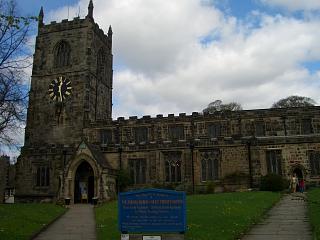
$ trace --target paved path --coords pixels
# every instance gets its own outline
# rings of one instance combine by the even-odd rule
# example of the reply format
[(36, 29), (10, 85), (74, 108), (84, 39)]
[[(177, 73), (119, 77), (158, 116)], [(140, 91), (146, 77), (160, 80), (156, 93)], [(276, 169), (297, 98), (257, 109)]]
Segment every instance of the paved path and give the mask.
[(260, 223), (256, 225), (251, 229), (249, 233), (242, 238), (242, 240), (312, 240), (312, 236), (311, 229), (307, 216), (307, 204), (305, 200), (305, 195), (300, 193), (295, 193), (293, 194), (285, 195), (267, 214), (266, 218)]
[(33, 239), (36, 240), (96, 240), (96, 229), (93, 206), (89, 204), (76, 204), (74, 205), (70, 205), (70, 209), (61, 217), (47, 228), (45, 231), (41, 232), (38, 236)]

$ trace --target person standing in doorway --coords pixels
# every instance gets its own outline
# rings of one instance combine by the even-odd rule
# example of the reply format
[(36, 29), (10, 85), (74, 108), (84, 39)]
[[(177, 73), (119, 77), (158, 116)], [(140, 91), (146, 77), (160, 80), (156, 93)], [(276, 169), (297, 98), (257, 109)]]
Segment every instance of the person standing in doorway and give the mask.
[(305, 182), (303, 178), (302, 177), (299, 181), (299, 189), (301, 193), (303, 193), (305, 189)]
[(294, 193), (296, 192), (296, 190), (298, 183), (298, 179), (295, 173), (294, 173), (291, 179), (290, 185), (291, 187), (291, 192)]

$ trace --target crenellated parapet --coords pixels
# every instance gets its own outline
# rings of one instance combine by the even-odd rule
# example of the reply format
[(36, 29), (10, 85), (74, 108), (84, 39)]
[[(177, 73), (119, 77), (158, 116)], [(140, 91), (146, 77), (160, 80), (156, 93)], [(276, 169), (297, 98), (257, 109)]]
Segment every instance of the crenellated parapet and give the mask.
[(60, 22), (52, 21), (48, 24), (43, 24), (39, 25), (39, 35), (46, 34), (54, 32), (59, 32), (73, 29), (77, 29), (89, 27), (92, 27), (93, 31), (99, 36), (100, 40), (107, 44), (108, 43), (109, 44), (112, 39), (112, 31), (108, 30), (109, 34), (105, 34), (103, 30), (103, 29), (100, 28), (98, 24), (87, 18), (85, 18), (81, 19), (80, 17), (76, 17), (72, 20), (64, 19)]
[(116, 151), (119, 146), (125, 147), (129, 150), (143, 149), (147, 150), (161, 148), (188, 148), (191, 144), (205, 147), (212, 146), (245, 144), (253, 138), (265, 144), (275, 142), (280, 143), (293, 142), (313, 141), (320, 138), (320, 107), (309, 107), (305, 108), (275, 109), (265, 109), (234, 111), (217, 112), (213, 114), (205, 114), (194, 112), (188, 116), (185, 112), (177, 115), (171, 114), (164, 116), (160, 114), (155, 117), (147, 115), (142, 117), (132, 116), (127, 118), (121, 117), (108, 123), (99, 123), (91, 124), (89, 128), (85, 129), (85, 134), (91, 142), (101, 145), (104, 150)]
[(60, 22), (54, 21), (49, 22), (51, 23), (45, 24), (43, 23), (39, 25), (39, 34), (37, 35), (49, 34), (47, 33), (66, 31), (66, 30), (75, 29), (84, 28), (89, 26), (89, 24), (91, 25), (90, 21), (87, 19), (86, 18), (82, 19), (80, 17), (76, 17), (72, 20), (64, 19)]

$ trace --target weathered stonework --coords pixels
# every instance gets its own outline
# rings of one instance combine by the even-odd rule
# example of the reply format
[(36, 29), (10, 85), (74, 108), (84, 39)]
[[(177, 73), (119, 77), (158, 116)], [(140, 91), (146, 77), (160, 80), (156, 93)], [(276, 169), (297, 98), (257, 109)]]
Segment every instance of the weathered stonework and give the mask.
[(7, 156), (0, 156), (0, 203), (3, 203), (5, 200), (5, 192), (9, 187), (13, 187), (12, 184), (13, 184), (12, 179), (13, 181), (12, 177), (14, 173), (14, 169), (11, 167), (10, 162), (10, 158)]
[[(79, 178), (88, 177), (89, 198), (98, 197), (102, 202), (116, 197), (117, 185), (116, 178), (119, 170), (127, 170), (135, 184), (129, 188), (169, 186), (190, 191), (203, 191), (211, 181), (216, 185), (216, 189), (232, 191), (242, 187), (255, 187), (259, 185), (260, 177), (270, 172), (275, 172), (288, 178), (294, 171), (299, 173), (309, 182), (320, 182), (319, 174), (311, 174), (310, 153), (320, 151), (320, 107), (293, 108), (287, 109), (266, 109), (218, 112), (214, 114), (202, 114), (195, 112), (190, 115), (181, 112), (178, 117), (172, 114), (167, 116), (159, 115), (153, 118), (149, 116), (111, 119), (112, 93), (112, 29), (105, 35), (89, 14), (85, 19), (64, 20), (60, 23), (43, 24), (40, 20), (34, 59), (27, 122), (25, 143), (17, 163), (16, 197), (18, 201), (33, 201), (48, 198), (59, 201), (69, 197), (73, 203), (79, 201)], [(49, 83), (60, 75), (72, 80), (72, 95), (61, 103), (53, 102), (47, 94)], [(70, 47), (70, 64), (62, 67), (55, 67), (55, 46), (64, 40)], [(83, 163), (87, 163), (88, 171), (79, 171)]]
[[(89, 123), (94, 121), (111, 119), (112, 93), (112, 32), (111, 27), (106, 35), (89, 15), (84, 19), (76, 18), (72, 21), (64, 20), (60, 23), (52, 22), (46, 26), (43, 22), (43, 12), (41, 11), (39, 17), (39, 27), (35, 50), (30, 93), (24, 146), (22, 150), (16, 167), (17, 173), (16, 196), (17, 200), (26, 201), (41, 200), (47, 198), (59, 200), (70, 196), (70, 192), (74, 187), (74, 172), (78, 169), (70, 169), (70, 165), (76, 167), (83, 161), (90, 161), (94, 174), (94, 195), (102, 200), (114, 197), (114, 175), (108, 172), (108, 165), (100, 161), (102, 154), (94, 146), (86, 145), (86, 149), (90, 149), (85, 156), (79, 153), (79, 147), (83, 139), (83, 128)], [(48, 93), (49, 86), (53, 80), (61, 76), (71, 81), (71, 95), (63, 101), (52, 100)], [(69, 55), (62, 61), (62, 65), (57, 66), (57, 50), (62, 41), (69, 49)], [(107, 194), (102, 185), (109, 184)]]
[(6, 174), (7, 166), (7, 162), (3, 159), (1, 157), (0, 162), (0, 170), (1, 168), (0, 173), (0, 203), (3, 203), (4, 199), (4, 195), (6, 183), (6, 179), (7, 175)]
[[(307, 181), (319, 181), (319, 176), (310, 176), (310, 168), (308, 154), (311, 150), (320, 151), (320, 135), (318, 123), (320, 118), (319, 107), (310, 107), (308, 108), (276, 109), (266, 109), (219, 113), (208, 115), (194, 113), (189, 116), (183, 115), (152, 118), (146, 117), (141, 118), (131, 117), (127, 119), (119, 118), (111, 124), (93, 122), (89, 128), (83, 129), (88, 141), (101, 146), (101, 150), (105, 153), (107, 158), (111, 154), (110, 163), (115, 167), (120, 158), (115, 156), (121, 147), (122, 168), (127, 169), (129, 159), (146, 159), (149, 171), (146, 173), (147, 185), (151, 185), (155, 182), (165, 184), (164, 153), (168, 151), (181, 151), (182, 155), (181, 175), (185, 182), (191, 183), (191, 144), (193, 148), (194, 176), (196, 185), (206, 184), (201, 179), (201, 152), (218, 148), (222, 155), (219, 164), (219, 179), (216, 184), (221, 183), (223, 178), (236, 173), (240, 173), (250, 176), (249, 155), (251, 159), (251, 172), (253, 183), (257, 184), (261, 175), (268, 174), (266, 156), (266, 152), (270, 150), (281, 150), (281, 174), (289, 178), (295, 168), (300, 168)], [(183, 126), (184, 130), (183, 140), (171, 140), (167, 129), (174, 125)], [(143, 143), (135, 143), (134, 128), (148, 128), (148, 141)], [(216, 138), (210, 138), (208, 134), (208, 126), (212, 123), (221, 123), (221, 134)], [(302, 134), (301, 120), (307, 117), (312, 121), (312, 134)], [(112, 139), (118, 139), (105, 145), (100, 142), (100, 133), (105, 130), (112, 132)], [(264, 136), (257, 136), (254, 127), (256, 122), (264, 123), (265, 131)], [(286, 115), (285, 123), (282, 117)]]

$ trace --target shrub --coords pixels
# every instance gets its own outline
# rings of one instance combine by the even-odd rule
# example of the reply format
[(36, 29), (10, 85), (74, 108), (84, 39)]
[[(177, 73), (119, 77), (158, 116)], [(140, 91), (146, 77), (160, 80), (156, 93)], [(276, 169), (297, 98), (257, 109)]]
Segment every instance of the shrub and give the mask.
[(215, 183), (211, 181), (210, 181), (208, 183), (207, 181), (206, 189), (206, 193), (208, 194), (216, 192), (215, 191)]
[(119, 170), (117, 178), (117, 183), (119, 187), (120, 192), (121, 191), (124, 191), (128, 186), (132, 184), (132, 180), (128, 171), (123, 169), (122, 169), (120, 170)]
[(289, 186), (288, 180), (284, 179), (283, 178), (281, 175), (275, 174), (268, 174), (266, 175), (261, 177), (261, 181), (260, 190), (265, 191), (281, 191), (288, 188), (288, 184)]

